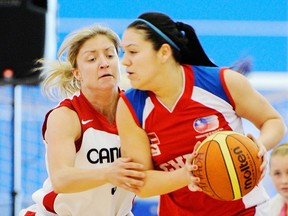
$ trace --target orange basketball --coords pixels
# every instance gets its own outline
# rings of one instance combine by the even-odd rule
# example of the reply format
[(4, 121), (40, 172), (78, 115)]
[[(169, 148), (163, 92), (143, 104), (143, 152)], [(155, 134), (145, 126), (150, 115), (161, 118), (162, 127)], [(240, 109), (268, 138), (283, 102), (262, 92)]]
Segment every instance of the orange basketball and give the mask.
[(200, 183), (198, 184), (203, 190), (203, 192), (216, 199), (221, 200), (228, 200), (226, 201), (236, 200), (241, 198), (252, 190), (257, 184), (261, 175), (260, 170), (260, 166), (262, 163), (262, 159), (257, 156), (259, 149), (257, 145), (249, 138), (244, 135), (231, 131), (220, 131), (222, 132), (217, 132), (211, 135), (204, 140), (197, 149), (198, 154), (192, 163), (198, 165), (198, 170), (193, 171), (193, 175), (200, 178)]

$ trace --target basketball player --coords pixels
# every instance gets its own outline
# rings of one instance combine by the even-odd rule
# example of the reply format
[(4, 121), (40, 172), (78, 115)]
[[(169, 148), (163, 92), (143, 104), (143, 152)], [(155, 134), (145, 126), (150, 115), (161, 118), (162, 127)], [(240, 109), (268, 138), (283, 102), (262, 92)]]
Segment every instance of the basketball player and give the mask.
[[(122, 47), (124, 51), (122, 62), (126, 69), (132, 88), (121, 94), (116, 115), (118, 129), (121, 140), (121, 150), (123, 155), (132, 157), (133, 161), (144, 164), (146, 170), (156, 170), (146, 172), (145, 184), (137, 194), (142, 197), (160, 195), (159, 216), (171, 215), (176, 216), (188, 215), (203, 216), (211, 215), (215, 216), (248, 215), (255, 215), (255, 205), (265, 201), (268, 197), (262, 186), (256, 187), (242, 199), (235, 201), (224, 201), (216, 200), (201, 192), (197, 186), (198, 178), (193, 177), (188, 180), (186, 171), (198, 168), (189, 166), (194, 146), (216, 131), (229, 130), (244, 133), (241, 118), (245, 118), (252, 122), (259, 130), (260, 134), (258, 138), (253, 140), (260, 146), (259, 156), (264, 158), (261, 168), (263, 177), (267, 160), (266, 151), (275, 146), (285, 134), (286, 127), (281, 117), (269, 103), (254, 89), (243, 75), (230, 69), (217, 67), (207, 56), (202, 48), (193, 28), (185, 23), (175, 22), (163, 13), (143, 13), (128, 26), (123, 35), (122, 42)], [(189, 181), (194, 192), (190, 191), (187, 186)]]
[[(94, 215), (113, 216), (121, 216), (132, 215), (131, 210), (137, 188), (143, 184), (143, 165), (133, 162), (128, 158), (120, 158), (120, 144), (115, 121), (116, 106), (119, 96), (119, 69), (120, 65), (118, 55), (120, 39), (112, 30), (99, 26), (91, 26), (79, 30), (69, 35), (64, 41), (58, 53), (59, 60), (50, 65), (47, 61), (43, 62), (45, 67), (42, 74), (44, 78), (42, 87), (48, 96), (58, 96), (63, 100), (53, 109), (48, 112), (44, 121), (42, 132), (47, 154), (47, 160), (48, 178), (44, 183), (42, 188), (33, 194), (35, 204), (21, 211), (19, 215), (39, 215), (44, 216), (57, 215), (90, 216)], [(67, 59), (62, 59), (63, 54), (67, 54)]]

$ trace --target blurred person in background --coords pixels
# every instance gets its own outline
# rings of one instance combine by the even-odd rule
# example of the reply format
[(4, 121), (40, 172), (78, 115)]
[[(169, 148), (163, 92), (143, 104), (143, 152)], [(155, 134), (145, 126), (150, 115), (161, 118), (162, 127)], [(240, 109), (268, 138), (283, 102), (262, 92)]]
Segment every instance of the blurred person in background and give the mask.
[(288, 216), (288, 207), (287, 209), (288, 201), (288, 143), (287, 143), (280, 145), (273, 149), (270, 155), (270, 171), (269, 173), (271, 177), (273, 183), (278, 193), (278, 194), (273, 197), (270, 202), (270, 210), (271, 216)]

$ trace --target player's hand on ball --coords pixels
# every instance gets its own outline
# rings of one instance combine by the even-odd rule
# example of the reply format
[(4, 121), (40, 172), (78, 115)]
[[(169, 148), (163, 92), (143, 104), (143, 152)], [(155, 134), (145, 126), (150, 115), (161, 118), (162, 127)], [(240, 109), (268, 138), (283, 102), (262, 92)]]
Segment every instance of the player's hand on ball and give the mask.
[(247, 134), (247, 138), (248, 137), (255, 143), (256, 143), (259, 148), (258, 157), (261, 158), (262, 158), (262, 163), (260, 167), (261, 175), (260, 179), (258, 180), (261, 181), (263, 179), (266, 173), (268, 161), (267, 151), (264, 145), (252, 135), (251, 134)]
[(202, 190), (198, 185), (199, 181), (200, 183), (200, 178), (198, 177), (193, 176), (192, 171), (193, 171), (198, 169), (197, 165), (194, 165), (192, 164), (193, 160), (197, 155), (197, 154), (196, 150), (198, 146), (199, 146), (201, 142), (199, 142), (195, 145), (193, 153), (188, 155), (188, 158), (187, 156), (185, 164), (187, 176), (189, 180), (190, 184), (188, 186), (189, 190), (194, 192), (197, 191), (202, 191)]
[(105, 177), (106, 177), (107, 181), (116, 186), (118, 186), (135, 193), (140, 191), (138, 189), (144, 185), (145, 172), (144, 174), (144, 166), (141, 164), (133, 162), (131, 158), (118, 158), (118, 159), (114, 161), (108, 169)]

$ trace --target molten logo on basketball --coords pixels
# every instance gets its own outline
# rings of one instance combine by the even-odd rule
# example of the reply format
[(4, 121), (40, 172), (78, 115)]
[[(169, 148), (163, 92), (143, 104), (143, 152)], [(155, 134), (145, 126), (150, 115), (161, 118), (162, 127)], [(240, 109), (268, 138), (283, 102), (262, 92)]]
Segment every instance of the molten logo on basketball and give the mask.
[(236, 200), (241, 198), (252, 190), (257, 184), (261, 176), (260, 167), (263, 161), (258, 156), (258, 146), (249, 138), (241, 134), (231, 131), (219, 131), (221, 132), (216, 132), (206, 138), (196, 150), (197, 154), (192, 163), (198, 166), (197, 170), (193, 171), (193, 175), (200, 178), (200, 182), (198, 185), (202, 188), (203, 192), (216, 199), (223, 200)]
[(234, 153), (238, 156), (237, 158), (240, 163), (240, 164), (239, 168), (245, 180), (244, 188), (246, 189), (246, 190), (251, 188), (252, 186), (252, 178), (251, 178), (253, 170), (249, 164), (247, 160), (245, 154), (244, 156), (242, 149), (241, 151), (240, 146), (238, 146), (233, 149), (233, 153)]

